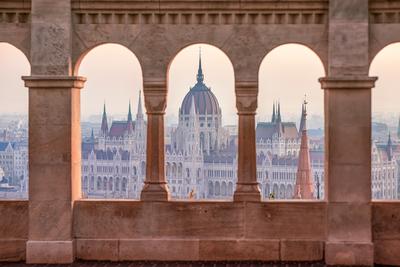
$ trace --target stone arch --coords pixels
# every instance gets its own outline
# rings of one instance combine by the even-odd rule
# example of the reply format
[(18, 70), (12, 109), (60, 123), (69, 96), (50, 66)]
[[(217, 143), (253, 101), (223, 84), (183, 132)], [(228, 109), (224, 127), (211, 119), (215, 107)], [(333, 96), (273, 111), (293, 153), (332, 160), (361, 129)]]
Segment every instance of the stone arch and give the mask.
[(215, 196), (220, 196), (221, 192), (220, 188), (220, 184), (219, 181), (216, 181), (215, 184)]
[(275, 184), (274, 183), (272, 192), (274, 196), (274, 198), (278, 198), (279, 196), (279, 188), (277, 184)]
[(287, 184), (286, 194), (286, 198), (288, 199), (292, 199), (294, 194), (292, 185), (290, 183), (288, 186)]
[(107, 191), (107, 183), (108, 185), (107, 180), (108, 180), (107, 177), (104, 177), (103, 182), (103, 190), (106, 191)]
[(286, 195), (286, 190), (284, 184), (281, 184), (279, 188), (279, 199), (284, 199)]
[(222, 196), (226, 196), (227, 194), (227, 185), (225, 181), (223, 181), (221, 185), (221, 194)]
[(231, 197), (233, 194), (233, 184), (234, 183), (230, 182), (228, 184), (228, 193)]
[(208, 183), (208, 196), (210, 197), (214, 196), (214, 191), (213, 184), (210, 180)]
[[(73, 74), (76, 76), (80, 75), (79, 74), (79, 69), (84, 58), (91, 52), (97, 48), (108, 45), (114, 45), (125, 49), (130, 51), (131, 53), (137, 61), (139, 63), (141, 72), (143, 71), (142, 65), (138, 56), (138, 53), (135, 53), (129, 45), (126, 45), (120, 42), (109, 42), (103, 41), (105, 42), (99, 42), (88, 47), (82, 47), (78, 50), (79, 49), (74, 49), (73, 54)], [(141, 73), (142, 78), (143, 77), (143, 73)]]
[(265, 198), (269, 198), (270, 192), (270, 186), (267, 182), (267, 184), (265, 184), (264, 192), (264, 196)]
[[(30, 51), (30, 42), (28, 42), (25, 44), (21, 42), (17, 41), (14, 41), (7, 38), (1, 38), (4, 35), (0, 35), (0, 41), (0, 45), (6, 45), (11, 47), (19, 51), (24, 57), (30, 66), (31, 66)], [(25, 74), (28, 75), (29, 75), (29, 73)]]
[(120, 179), (118, 176), (115, 181), (115, 191), (120, 191)]
[(101, 190), (101, 186), (102, 180), (100, 176), (98, 176), (97, 179), (97, 188), (96, 186), (97, 190)]

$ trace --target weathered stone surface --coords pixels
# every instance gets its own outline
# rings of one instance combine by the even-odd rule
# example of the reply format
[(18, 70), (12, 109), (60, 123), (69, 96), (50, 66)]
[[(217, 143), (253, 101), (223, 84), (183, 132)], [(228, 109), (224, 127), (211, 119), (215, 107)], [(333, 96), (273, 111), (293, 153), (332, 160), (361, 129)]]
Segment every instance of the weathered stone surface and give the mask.
[(400, 204), (396, 201), (375, 201), (372, 206), (372, 220), (373, 240), (400, 240)]
[(26, 248), (26, 240), (20, 239), (10, 239), (8, 240), (0, 240), (0, 262), (4, 262), (21, 261), (25, 260)]
[(150, 240), (133, 240), (123, 239), (119, 241), (119, 260), (124, 261), (128, 260), (133, 261), (141, 260), (180, 261), (199, 261), (199, 240), (186, 239), (159, 239), (155, 238)]
[(260, 238), (283, 239), (302, 239), (325, 240), (326, 209), (326, 204), (322, 202), (302, 201), (298, 201), (282, 202), (275, 201), (268, 203), (246, 203), (246, 213), (244, 217), (245, 221), (245, 238)]
[(200, 260), (213, 261), (223, 261), (227, 259), (234, 261), (244, 261), (248, 260), (259, 261), (276, 261), (280, 259), (279, 244), (279, 240), (270, 239), (266, 240), (259, 239), (249, 240), (238, 239), (234, 240), (226, 240), (220, 239), (218, 240), (200, 240)]
[(119, 258), (118, 254), (119, 252), (119, 240), (113, 239), (76, 239), (76, 258), (84, 260), (98, 260), (117, 261)]
[(325, 260), (326, 264), (331, 265), (347, 265), (368, 266), (372, 266), (374, 262), (374, 249), (372, 243), (333, 242), (327, 242), (325, 245)]
[(28, 201), (22, 201), (2, 200), (0, 203), (0, 240), (24, 240), (28, 238)]
[(280, 245), (280, 253), (281, 257), (280, 260), (285, 261), (319, 261), (324, 259), (324, 244), (322, 241), (304, 240), (281, 240)]
[(28, 241), (26, 248), (26, 262), (30, 264), (35, 264), (39, 263), (44, 264), (65, 264), (70, 263), (74, 261), (74, 241)]
[(396, 239), (398, 240), (374, 240), (374, 261), (376, 264), (387, 265), (393, 265), (397, 266), (400, 265), (400, 240)]

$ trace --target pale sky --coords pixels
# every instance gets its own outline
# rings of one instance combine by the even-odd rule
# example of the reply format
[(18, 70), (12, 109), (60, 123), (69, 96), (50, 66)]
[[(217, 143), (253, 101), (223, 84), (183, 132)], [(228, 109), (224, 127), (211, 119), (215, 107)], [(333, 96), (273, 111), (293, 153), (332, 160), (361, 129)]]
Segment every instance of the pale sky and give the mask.
[[(324, 72), (321, 61), (311, 50), (301, 45), (290, 44), (278, 47), (267, 55), (260, 66), (259, 79), (260, 88), (259, 97), (258, 120), (270, 120), (272, 105), (273, 100), (280, 100), (283, 119), (299, 115), (304, 95), (307, 94), (309, 114), (323, 115), (323, 93), (317, 78), (324, 77)], [(127, 49), (119, 45), (113, 44), (107, 44), (95, 48), (86, 55), (79, 69), (79, 75), (85, 76), (88, 80), (82, 92), (82, 116), (99, 115), (102, 110), (103, 102), (106, 101), (108, 115), (127, 115), (129, 99), (131, 101), (134, 114), (136, 114), (138, 95), (142, 87), (142, 77), (141, 68), (136, 56)], [(234, 95), (234, 77), (233, 68), (230, 61), (222, 51), (210, 45), (202, 44), (189, 46), (181, 51), (171, 63), (169, 75), (169, 92), (167, 106), (167, 117), (172, 123), (171, 118), (176, 118), (180, 104), (190, 87), (195, 84), (198, 64), (198, 53), (201, 45), (202, 53), (203, 70), (205, 77), (205, 82), (211, 89), (218, 99), (223, 112), (223, 120), (225, 124), (237, 124), (237, 119)], [(9, 113), (27, 113), (27, 91), (20, 77), (30, 73), (29, 63), (22, 52), (10, 45), (0, 42), (0, 114)], [(373, 92), (373, 112), (399, 112), (398, 101), (400, 93), (397, 89), (400, 83), (400, 75), (396, 72), (400, 71), (400, 44), (394, 44), (386, 48), (375, 58), (371, 67), (371, 74), (380, 78)]]

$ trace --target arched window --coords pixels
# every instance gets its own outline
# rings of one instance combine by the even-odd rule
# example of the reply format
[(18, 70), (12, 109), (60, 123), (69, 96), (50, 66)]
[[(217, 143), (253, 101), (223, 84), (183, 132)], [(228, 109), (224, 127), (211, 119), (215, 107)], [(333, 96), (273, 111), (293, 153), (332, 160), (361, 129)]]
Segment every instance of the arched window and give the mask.
[[(289, 179), (291, 175), (288, 169), (292, 168), (293, 162), (311, 161), (311, 167), (304, 167), (303, 172), (311, 174), (315, 171), (320, 172), (324, 168), (323, 164), (318, 164), (318, 155), (324, 154), (324, 98), (319, 79), (325, 76), (325, 68), (319, 56), (307, 46), (296, 44), (285, 44), (270, 50), (261, 63), (259, 70), (259, 88), (258, 102), (264, 104), (257, 107), (258, 121), (256, 128), (256, 142), (257, 156), (262, 151), (269, 155), (270, 160), (261, 161), (257, 163), (257, 169), (265, 172), (266, 179), (262, 181), (261, 187), (266, 188), (267, 181), (271, 182), (268, 175), (272, 172), (272, 181), (278, 180), (281, 184), (277, 189), (274, 184), (271, 197), (267, 194), (262, 194), (264, 199), (272, 197), (282, 199), (292, 199), (292, 195), (288, 193), (287, 187), (281, 182), (288, 182), (294, 187), (297, 181)], [(303, 132), (307, 138), (311, 129), (313, 133), (313, 138), (308, 138), (309, 147), (299, 154), (295, 153), (300, 150)], [(313, 194), (306, 195), (302, 194), (303, 198), (316, 199)], [(313, 176), (308, 174), (307, 181), (314, 183)], [(301, 182), (303, 191), (307, 192), (306, 183)], [(263, 140), (267, 140), (268, 147), (264, 145)], [(307, 72), (301, 71), (307, 68)]]
[[(184, 178), (199, 178), (191, 182), (196, 181), (196, 199), (209, 198), (210, 193), (203, 184), (202, 176), (212, 170), (204, 168), (210, 165), (207, 159), (211, 160), (221, 154), (230, 159), (237, 159), (237, 136), (236, 132), (237, 114), (234, 83), (235, 79), (233, 66), (227, 55), (217, 47), (205, 44), (194, 44), (186, 47), (178, 52), (170, 63), (168, 71), (168, 88), (172, 89), (167, 92), (173, 92), (174, 97), (168, 97), (166, 116), (171, 119), (166, 124), (174, 125), (168, 135), (168, 144), (166, 158), (181, 154), (186, 156), (182, 158), (183, 165), (190, 167), (183, 172)], [(215, 169), (221, 170), (228, 168), (236, 170), (237, 160), (214, 160)], [(218, 176), (225, 179), (229, 177), (227, 171), (220, 171)], [(228, 199), (227, 188), (225, 183), (225, 199)], [(214, 192), (213, 196), (217, 192), (214, 186)], [(201, 155), (209, 155), (204, 157)]]
[[(96, 156), (101, 156), (101, 160), (105, 163), (107, 172), (119, 175), (127, 172), (127, 167), (122, 167), (125, 163), (131, 166), (137, 162), (132, 160), (145, 159), (146, 155), (134, 148), (139, 146), (145, 152), (146, 138), (146, 116), (140, 95), (143, 85), (142, 70), (137, 57), (126, 47), (116, 44), (103, 44), (82, 52), (74, 68), (74, 75), (86, 77), (85, 89), (81, 91), (81, 114), (82, 130), (82, 164), (92, 166), (94, 159), (86, 156), (95, 148)], [(121, 180), (105, 178), (106, 186), (102, 185), (104, 190), (121, 190)], [(88, 123), (88, 119), (95, 117), (101, 118), (96, 122), (101, 126), (97, 129), (86, 126), (94, 123)], [(126, 114), (124, 118), (118, 121), (111, 119), (118, 114)], [(120, 195), (107, 194), (106, 197), (116, 198)], [(102, 171), (103, 167), (98, 167), (97, 171)], [(135, 143), (130, 142), (135, 138)]]
[(0, 190), (0, 199), (24, 199), (28, 198), (28, 174), (29, 176), (28, 151), (28, 91), (20, 77), (30, 75), (30, 64), (23, 52), (11, 44), (0, 42), (0, 115), (1, 119), (0, 132), (0, 140), (2, 147), (9, 146), (10, 152), (2, 150), (0, 158), (0, 181), (4, 178), (12, 189)]
[[(398, 86), (400, 83), (399, 68), (400, 70), (400, 41), (386, 46), (374, 57), (370, 65), (369, 76), (378, 77), (375, 86), (372, 90), (372, 125), (371, 172), (371, 184), (377, 184), (376, 189), (371, 188), (374, 199), (399, 199), (399, 192), (396, 184), (400, 182), (399, 172), (392, 173), (392, 165), (394, 161), (396, 165), (399, 159), (398, 148), (398, 144), (400, 140), (400, 108), (398, 100)], [(378, 170), (374, 174), (373, 169)]]

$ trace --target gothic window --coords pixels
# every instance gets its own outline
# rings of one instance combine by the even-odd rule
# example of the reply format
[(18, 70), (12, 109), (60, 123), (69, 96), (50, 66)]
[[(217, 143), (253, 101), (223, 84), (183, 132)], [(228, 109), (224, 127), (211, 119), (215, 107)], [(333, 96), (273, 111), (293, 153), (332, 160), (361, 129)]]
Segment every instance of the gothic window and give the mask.
[(98, 177), (97, 180), (97, 190), (101, 190), (101, 177)]
[(104, 177), (103, 182), (103, 190), (106, 191), (107, 189), (107, 179), (108, 178)]
[(124, 178), (122, 180), (122, 191), (125, 192), (126, 192), (127, 188), (127, 180), (128, 179)]
[(108, 187), (109, 191), (113, 191), (113, 179), (111, 176), (109, 179), (109, 189)]
[(94, 190), (94, 186), (95, 182), (94, 183), (94, 178), (95, 177), (91, 176), (90, 181), (90, 190)]
[(120, 187), (120, 179), (121, 178), (117, 177), (115, 183), (115, 191), (119, 191)]

